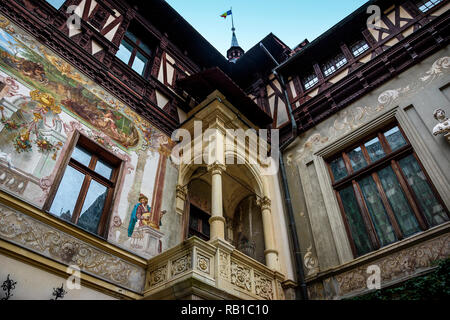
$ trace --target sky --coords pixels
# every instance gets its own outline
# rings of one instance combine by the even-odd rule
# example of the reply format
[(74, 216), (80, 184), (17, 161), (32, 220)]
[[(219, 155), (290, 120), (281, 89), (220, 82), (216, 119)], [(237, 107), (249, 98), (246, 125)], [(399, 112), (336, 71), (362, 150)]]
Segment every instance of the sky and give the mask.
[(367, 2), (367, 0), (252, 0), (166, 0), (174, 9), (220, 52), (224, 55), (231, 45), (231, 15), (225, 19), (219, 16), (232, 8), (237, 38), (240, 46), (246, 51), (255, 45), (271, 32), (292, 49), (306, 38), (311, 42), (320, 35)]

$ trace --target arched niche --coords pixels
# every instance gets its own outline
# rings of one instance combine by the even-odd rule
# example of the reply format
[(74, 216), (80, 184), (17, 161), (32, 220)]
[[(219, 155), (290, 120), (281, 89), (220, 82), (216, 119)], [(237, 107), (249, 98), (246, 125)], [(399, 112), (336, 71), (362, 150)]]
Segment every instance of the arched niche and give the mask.
[(235, 210), (233, 220), (233, 244), (236, 248), (238, 250), (250, 257), (264, 264), (265, 264), (265, 257), (264, 253), (265, 249), (264, 242), (263, 222), (262, 220), (261, 209), (257, 204), (257, 197), (254, 195), (250, 195), (239, 202)]

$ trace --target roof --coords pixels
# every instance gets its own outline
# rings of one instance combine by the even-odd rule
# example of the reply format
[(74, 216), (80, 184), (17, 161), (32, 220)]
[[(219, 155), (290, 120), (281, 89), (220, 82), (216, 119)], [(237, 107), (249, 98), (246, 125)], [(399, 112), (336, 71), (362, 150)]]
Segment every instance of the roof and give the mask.
[(216, 90), (222, 93), (230, 103), (238, 109), (249, 120), (260, 128), (264, 128), (273, 122), (272, 118), (246, 95), (244, 91), (228, 76), (224, 72), (218, 68), (214, 67), (188, 77), (177, 81), (177, 85), (191, 95), (198, 101), (203, 101), (209, 95)]
[[(283, 72), (287, 75), (298, 72), (302, 67), (308, 67), (312, 68), (311, 64), (312, 60), (316, 61), (326, 58), (330, 51), (329, 48), (334, 47), (339, 47), (340, 43), (346, 41), (346, 37), (352, 37), (355, 33), (355, 29), (363, 29), (367, 27), (367, 20), (371, 15), (366, 11), (370, 5), (377, 5), (383, 8), (384, 7), (402, 2), (402, 0), (370, 0), (345, 18), (329, 29), (313, 41), (307, 44), (300, 50), (276, 68), (279, 71)], [(343, 36), (336, 37), (336, 33)]]

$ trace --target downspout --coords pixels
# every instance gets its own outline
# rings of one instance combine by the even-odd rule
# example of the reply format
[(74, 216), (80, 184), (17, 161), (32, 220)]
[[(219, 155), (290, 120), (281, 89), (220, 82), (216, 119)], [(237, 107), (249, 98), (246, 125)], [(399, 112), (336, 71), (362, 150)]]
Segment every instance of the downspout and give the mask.
[[(280, 81), (288, 108), (289, 115), (291, 123), (291, 137), (280, 146), (279, 161), (281, 177), (281, 181), (285, 198), (285, 204), (288, 212), (289, 228), (293, 243), (293, 252), (295, 260), (297, 277), (299, 284), (296, 289), (296, 296), (301, 298), (303, 300), (308, 300), (307, 286), (306, 285), (303, 266), (303, 259), (301, 253), (298, 235), (296, 228), (294, 215), (290, 193), (287, 180), (286, 170), (282, 154), (283, 150), (297, 138), (297, 125), (293, 115), (292, 108), (288, 94), (286, 84), (283, 76), (277, 73), (274, 68), (273, 73), (277, 76)], [(261, 41), (260, 46), (264, 51), (278, 67), (280, 65), (276, 59), (271, 54)]]

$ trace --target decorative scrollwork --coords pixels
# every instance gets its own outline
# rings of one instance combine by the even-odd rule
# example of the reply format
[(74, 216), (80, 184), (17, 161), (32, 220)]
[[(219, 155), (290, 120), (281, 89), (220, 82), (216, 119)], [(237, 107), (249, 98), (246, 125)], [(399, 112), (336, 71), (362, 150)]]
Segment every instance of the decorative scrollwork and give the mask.
[(270, 279), (257, 274), (255, 274), (255, 291), (257, 295), (263, 298), (268, 300), (272, 300), (273, 298), (273, 289), (272, 282)]
[(237, 263), (232, 262), (231, 265), (231, 283), (250, 292), (251, 292), (251, 286), (252, 288), (250, 273), (250, 269), (244, 266), (236, 264)]
[(172, 261), (171, 274), (172, 277), (191, 269), (192, 264), (191, 261), (191, 254), (188, 254), (176, 260)]
[(166, 281), (167, 275), (167, 265), (165, 265), (161, 267), (150, 273), (150, 286), (153, 286), (165, 281)]

